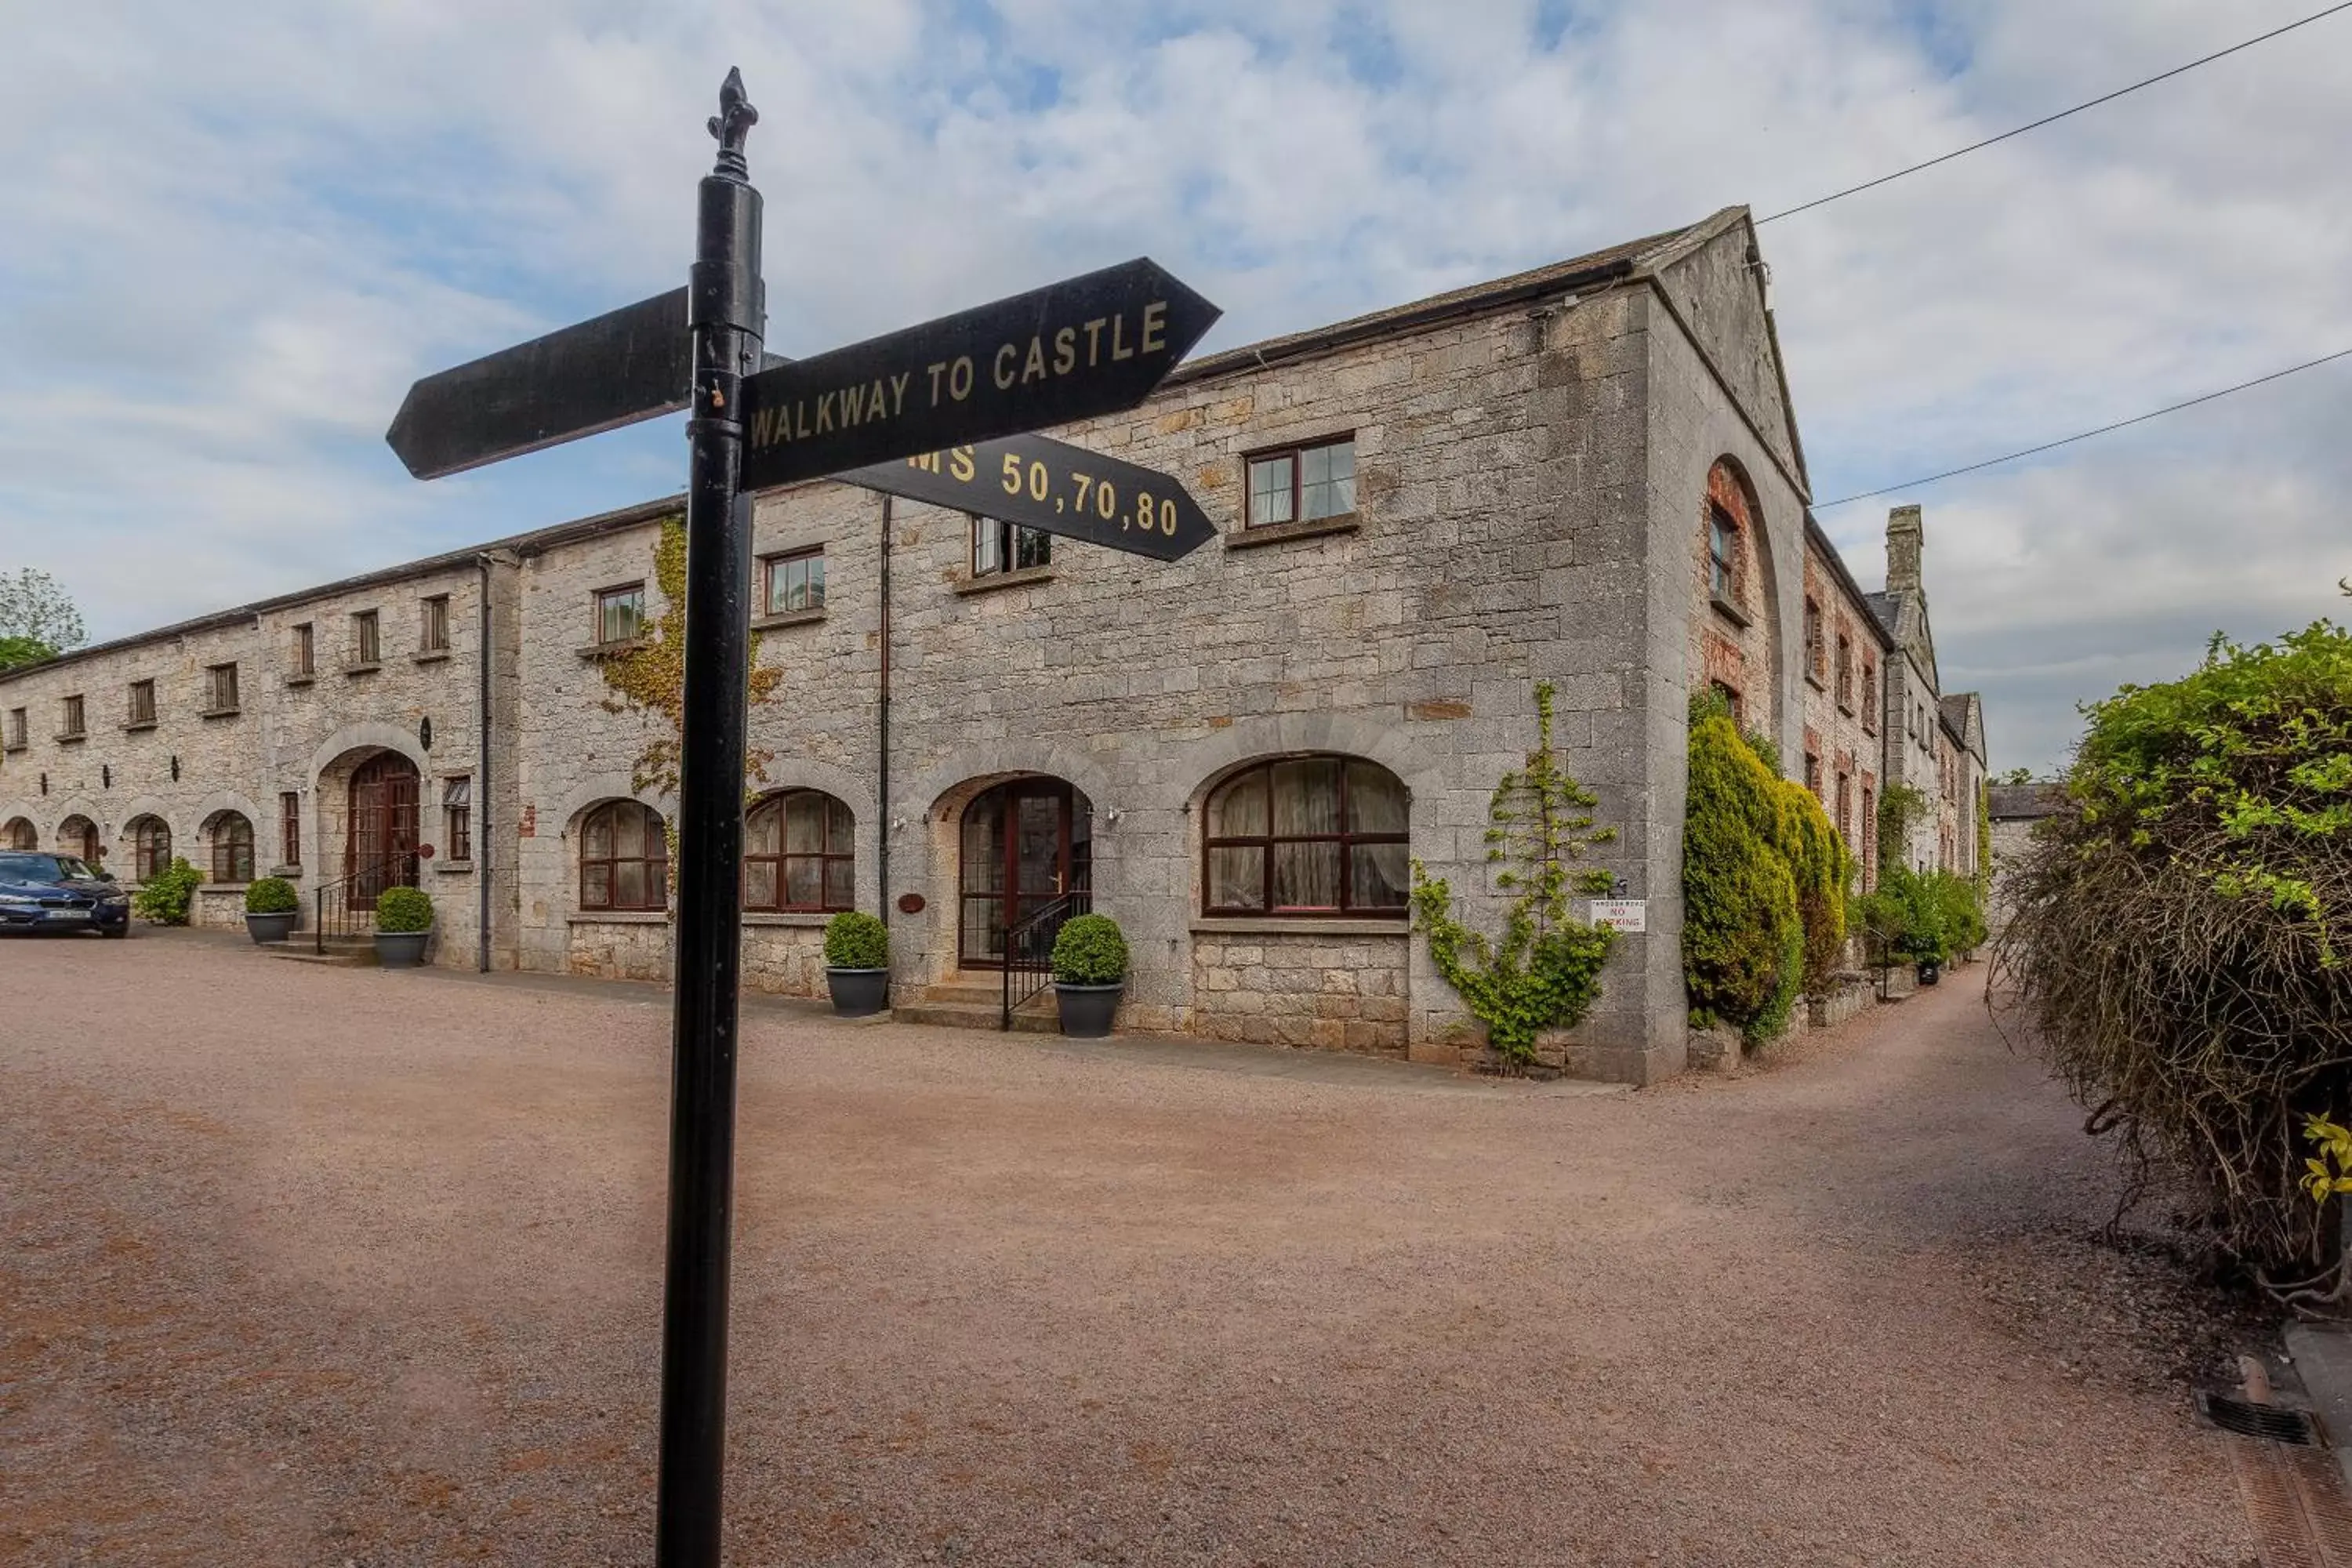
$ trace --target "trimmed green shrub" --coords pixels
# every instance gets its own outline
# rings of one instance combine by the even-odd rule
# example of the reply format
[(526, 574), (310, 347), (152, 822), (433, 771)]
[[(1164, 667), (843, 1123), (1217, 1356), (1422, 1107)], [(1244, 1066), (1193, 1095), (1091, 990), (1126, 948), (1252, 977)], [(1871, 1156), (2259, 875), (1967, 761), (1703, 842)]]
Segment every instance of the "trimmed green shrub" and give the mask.
[(1815, 994), (1826, 991), (1845, 951), (1847, 934), (1846, 902), (1855, 867), (1853, 858), (1817, 797), (1799, 782), (1783, 779), (1778, 782), (1783, 804), (1780, 847), (1790, 866), (1796, 887), (1802, 937), (1801, 992)]
[(1747, 743), (1727, 713), (1702, 710), (1690, 732), (1689, 775), (1684, 850), (1683, 963), (1694, 1023), (1731, 1023), (1755, 1042), (1769, 1037), (1755, 1031), (1777, 1011), (1785, 1022), (1787, 1004), (1781, 999), (1793, 945), (1801, 969), (1804, 942), (1796, 878), (1779, 847), (1786, 802), (1778, 779)]
[(844, 911), (834, 915), (825, 927), (823, 947), (826, 963), (831, 967), (847, 969), (887, 969), (888, 965), (888, 937), (886, 924), (875, 915), (857, 911)]
[(148, 879), (133, 895), (132, 905), (135, 913), (153, 923), (170, 926), (187, 925), (194, 894), (205, 878), (185, 858), (175, 858), (167, 868)]
[[(1570, 867), (1595, 846), (1614, 840), (1614, 828), (1596, 827), (1591, 812), (1598, 798), (1566, 772), (1553, 748), (1554, 687), (1549, 682), (1537, 683), (1538, 742), (1522, 768), (1505, 773), (1490, 799), (1490, 825), (1485, 835), (1489, 863), (1513, 863), (1493, 874), (1496, 889), (1513, 893), (1499, 945), (1457, 919), (1448, 881), (1429, 877), (1418, 858), (1411, 862), (1415, 924), (1426, 933), (1432, 962), (1474, 1015), (1487, 1026), (1489, 1047), (1508, 1066), (1521, 1069), (1537, 1059), (1536, 1038), (1543, 1030), (1570, 1028), (1583, 1018), (1601, 994), (1600, 972), (1619, 933), (1573, 919), (1569, 909)], [(1614, 883), (1608, 870), (1591, 867), (1573, 879), (1578, 891), (1605, 897)]]
[(404, 887), (386, 888), (379, 894), (376, 909), (376, 929), (380, 933), (401, 934), (428, 931), (433, 924), (434, 911), (430, 897), (420, 889)]
[(2352, 1302), (2352, 1282), (2335, 1212), (2303, 1189), (2310, 1119), (2345, 1125), (2352, 1101), (2352, 970), (2342, 953), (2345, 912), (2352, 907), (2352, 632), (2324, 620), (2263, 645), (2212, 643), (2201, 666), (2177, 681), (2123, 689), (2086, 710), (2088, 724), (2064, 784), (2069, 809), (2042, 821), (2026, 852), (2001, 871), (2013, 912), (1994, 954), (1999, 973), (2056, 1071), (2101, 1127), (2119, 1130), (2123, 1157), (2137, 1171), (2155, 1160), (2192, 1184), (2221, 1249), (2252, 1267), (2281, 1300), (2300, 1312), (2342, 1314)]
[(247, 913), (274, 914), (294, 912), (299, 909), (299, 899), (294, 885), (285, 878), (265, 877), (248, 884), (244, 903)]
[(1051, 953), (1055, 980), (1068, 984), (1111, 984), (1122, 980), (1128, 969), (1129, 952), (1120, 929), (1111, 918), (1097, 913), (1076, 916), (1062, 925)]

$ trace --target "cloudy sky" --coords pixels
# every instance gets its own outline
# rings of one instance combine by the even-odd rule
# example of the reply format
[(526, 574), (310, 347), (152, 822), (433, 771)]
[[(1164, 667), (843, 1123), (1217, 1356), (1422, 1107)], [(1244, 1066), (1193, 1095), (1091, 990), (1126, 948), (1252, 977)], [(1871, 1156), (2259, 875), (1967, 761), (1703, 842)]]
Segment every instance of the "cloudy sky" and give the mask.
[[(0, 5), (0, 566), (40, 565), (68, 584), (100, 637), (678, 489), (684, 452), (673, 420), (427, 486), (407, 479), (381, 435), (411, 378), (680, 282), (716, 81), (740, 63), (763, 116), (751, 152), (766, 200), (772, 348), (798, 354), (1145, 252), (1226, 307), (1211, 349), (1301, 328), (1686, 222), (1736, 202), (1767, 214), (2043, 114), (2320, 8), (2321, 0), (1030, 0), (781, 4), (750, 0), (236, 0), (229, 4)], [(1762, 230), (1815, 489), (1823, 501), (2099, 425), (2352, 344), (2352, 223), (2341, 159), (2352, 131), (2352, 11), (2059, 125)], [(2185, 668), (2215, 629), (2253, 637), (2340, 611), (2352, 541), (2334, 502), (2352, 492), (2352, 360), (2038, 460), (1822, 512), (1865, 586), (1879, 582), (1885, 508), (1908, 499), (1927, 506), (1929, 583), (1946, 686), (1986, 692), (1995, 768), (2058, 761), (2082, 700)]]

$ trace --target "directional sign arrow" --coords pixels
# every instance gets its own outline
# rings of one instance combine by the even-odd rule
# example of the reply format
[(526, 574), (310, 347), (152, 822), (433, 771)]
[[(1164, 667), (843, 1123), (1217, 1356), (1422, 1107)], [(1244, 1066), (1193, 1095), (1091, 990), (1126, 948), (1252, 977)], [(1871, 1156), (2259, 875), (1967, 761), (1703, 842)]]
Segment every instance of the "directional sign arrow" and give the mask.
[(748, 426), (740, 480), (747, 490), (769, 488), (1123, 410), (1141, 402), (1219, 318), (1219, 310), (1147, 258), (1139, 259), (761, 373), (743, 383), (741, 417)]
[(681, 288), (420, 380), (412, 386), (385, 437), (415, 479), (440, 477), (685, 408), (691, 378), (691, 340), (688, 321), (688, 289)]
[(1216, 536), (1217, 528), (1178, 479), (1165, 474), (1040, 436), (1016, 436), (856, 469), (835, 476), (844, 482), (1164, 561), (1178, 560)]

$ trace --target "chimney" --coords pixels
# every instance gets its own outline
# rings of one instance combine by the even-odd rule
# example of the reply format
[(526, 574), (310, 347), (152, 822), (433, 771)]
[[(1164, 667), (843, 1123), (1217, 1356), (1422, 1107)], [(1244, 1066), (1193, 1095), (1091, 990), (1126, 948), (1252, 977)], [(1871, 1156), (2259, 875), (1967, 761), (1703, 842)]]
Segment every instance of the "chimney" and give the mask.
[(1921, 557), (1924, 542), (1921, 509), (1916, 504), (1890, 509), (1885, 539), (1885, 589), (1889, 594), (1921, 591)]

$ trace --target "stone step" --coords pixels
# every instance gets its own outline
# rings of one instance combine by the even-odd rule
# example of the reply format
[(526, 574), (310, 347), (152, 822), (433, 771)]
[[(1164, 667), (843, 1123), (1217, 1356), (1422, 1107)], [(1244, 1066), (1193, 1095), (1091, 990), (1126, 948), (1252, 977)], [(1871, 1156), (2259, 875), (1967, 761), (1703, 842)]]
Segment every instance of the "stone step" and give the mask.
[(373, 967), (378, 962), (372, 942), (358, 945), (329, 940), (325, 953), (316, 952), (308, 939), (297, 939), (283, 944), (267, 944), (271, 956), (283, 960), (328, 966), (354, 967)]
[[(1001, 997), (991, 997), (983, 1003), (929, 994), (914, 1003), (894, 1006), (890, 1013), (893, 1022), (959, 1027), (992, 1031), (1000, 1028)], [(1052, 1034), (1060, 1031), (1058, 1014), (1050, 990), (1015, 1010), (1012, 1025), (1016, 1031)]]

